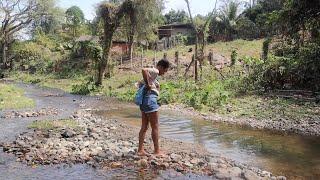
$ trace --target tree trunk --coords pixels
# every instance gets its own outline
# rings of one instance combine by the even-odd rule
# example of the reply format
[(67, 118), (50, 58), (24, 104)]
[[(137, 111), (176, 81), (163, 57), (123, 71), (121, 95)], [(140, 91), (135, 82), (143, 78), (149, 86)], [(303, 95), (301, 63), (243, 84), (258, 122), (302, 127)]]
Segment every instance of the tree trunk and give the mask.
[(194, 57), (195, 65), (195, 70), (194, 68), (195, 72), (195, 82), (199, 81), (198, 80), (198, 71), (197, 67), (198, 55), (198, 43), (199, 39), (198, 38), (198, 34), (196, 34), (195, 42), (196, 40), (195, 49), (195, 59)]
[(95, 84), (98, 86), (102, 85), (102, 82), (106, 68), (107, 68), (109, 59), (110, 51), (110, 50), (112, 46), (112, 42), (113, 32), (106, 32), (105, 35), (104, 46), (103, 53), (103, 57), (101, 61), (99, 62), (98, 67), (98, 71), (97, 80)]
[(195, 58), (194, 71), (195, 78), (195, 82), (199, 81), (198, 80), (198, 69), (197, 65), (198, 67), (198, 62), (197, 58)]
[(129, 44), (129, 48), (130, 62), (131, 68), (133, 68), (133, 41), (130, 41)]
[(6, 41), (5, 40), (2, 44), (2, 52), (0, 53), (2, 53), (0, 65), (2, 63), (3, 64), (3, 68), (6, 69), (7, 67), (7, 50), (8, 46)]

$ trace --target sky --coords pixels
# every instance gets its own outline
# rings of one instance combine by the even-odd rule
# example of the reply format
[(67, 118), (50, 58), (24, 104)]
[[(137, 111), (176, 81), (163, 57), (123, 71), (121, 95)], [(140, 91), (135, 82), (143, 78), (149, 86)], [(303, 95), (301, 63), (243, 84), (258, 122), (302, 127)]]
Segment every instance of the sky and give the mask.
[[(59, 0), (59, 4), (62, 8), (66, 9), (74, 5), (79, 6), (82, 11), (84, 12), (85, 16), (86, 19), (91, 20), (94, 18), (95, 14), (95, 7), (98, 3), (102, 1), (103, 0)], [(191, 9), (193, 15), (202, 14), (200, 15), (205, 15), (212, 11), (212, 10), (214, 6), (215, 0), (189, 0)], [(185, 10), (187, 13), (187, 7), (185, 1), (186, 0), (166, 0), (164, 13), (168, 12), (170, 9), (179, 10)]]

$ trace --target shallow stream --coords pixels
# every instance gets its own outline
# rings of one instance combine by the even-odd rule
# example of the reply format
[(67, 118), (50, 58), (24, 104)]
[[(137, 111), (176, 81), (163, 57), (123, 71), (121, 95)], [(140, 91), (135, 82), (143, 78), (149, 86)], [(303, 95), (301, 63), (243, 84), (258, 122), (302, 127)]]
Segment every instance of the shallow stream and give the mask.
[[(160, 132), (161, 136), (178, 140), (197, 143), (204, 145), (211, 152), (231, 159), (267, 170), (277, 175), (284, 175), (291, 179), (320, 179), (320, 137), (307, 137), (296, 135), (290, 135), (261, 130), (254, 130), (247, 128), (236, 126), (232, 126), (221, 123), (214, 123), (198, 118), (176, 113), (172, 111), (162, 110), (160, 113)], [(67, 118), (75, 111), (80, 108), (89, 108), (98, 109), (97, 114), (110, 118), (118, 119), (134, 125), (139, 129), (140, 123), (140, 113), (137, 107), (131, 104), (124, 103), (109, 99), (103, 100), (97, 97), (79, 96), (71, 95), (60, 90), (43, 88), (31, 85), (18, 84), (25, 90), (27, 96), (36, 100), (36, 105), (35, 109), (48, 108), (57, 108), (60, 114), (56, 116), (29, 118), (0, 119), (0, 142), (13, 141), (18, 134), (28, 130), (27, 127), (33, 120), (40, 119), (54, 119)], [(6, 154), (0, 151), (0, 179), (55, 179), (59, 178), (70, 179), (97, 179), (114, 178), (123, 179), (124, 177), (131, 179), (146, 177), (164, 177), (168, 178), (175, 177), (165, 172), (161, 175), (150, 174), (130, 169), (118, 169), (111, 171), (106, 171), (94, 169), (86, 165), (75, 165), (70, 167), (64, 165), (31, 167), (15, 161), (15, 156)], [(196, 179), (201, 178), (193, 175), (188, 175), (184, 177)], [(5, 112), (0, 110), (0, 114)]]
[[(160, 132), (161, 136), (178, 140), (197, 143), (204, 145), (208, 150), (212, 152), (234, 160), (264, 169), (279, 175), (284, 175), (291, 179), (320, 179), (320, 137), (309, 137), (279, 133), (263, 130), (253, 130), (253, 129), (220, 123), (214, 123), (194, 117), (187, 116), (171, 111), (166, 110), (160, 112)], [(97, 111), (97, 114), (111, 118), (119, 119), (135, 125), (139, 128), (140, 124), (140, 113), (137, 107), (133, 105), (122, 104), (113, 103), (113, 108), (109, 110), (103, 110)]]

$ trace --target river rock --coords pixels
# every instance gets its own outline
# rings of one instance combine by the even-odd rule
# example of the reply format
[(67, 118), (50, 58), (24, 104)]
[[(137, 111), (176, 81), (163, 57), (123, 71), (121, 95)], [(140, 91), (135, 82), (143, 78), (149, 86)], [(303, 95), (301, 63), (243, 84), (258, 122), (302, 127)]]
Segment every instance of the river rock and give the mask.
[(285, 180), (288, 179), (284, 176), (277, 176), (277, 180)]
[(62, 134), (61, 132), (61, 135), (64, 139), (65, 138), (70, 138), (75, 136), (76, 134), (76, 132), (70, 129), (65, 130)]
[(141, 167), (147, 167), (148, 165), (148, 163), (146, 159), (139, 159), (141, 160), (137, 161), (137, 165)]
[(112, 162), (110, 165), (111, 168), (121, 168), (123, 166), (121, 162)]
[(181, 160), (182, 158), (182, 156), (174, 153), (173, 152), (170, 156), (170, 157), (173, 162), (177, 162)]
[(257, 175), (255, 175), (257, 174), (250, 170), (244, 170), (242, 173), (242, 177), (246, 180), (255, 180), (262, 179)]
[(233, 168), (226, 169), (222, 168), (224, 169), (218, 169), (218, 171), (215, 176), (219, 179), (237, 179), (241, 177), (241, 169), (237, 167), (231, 167)]

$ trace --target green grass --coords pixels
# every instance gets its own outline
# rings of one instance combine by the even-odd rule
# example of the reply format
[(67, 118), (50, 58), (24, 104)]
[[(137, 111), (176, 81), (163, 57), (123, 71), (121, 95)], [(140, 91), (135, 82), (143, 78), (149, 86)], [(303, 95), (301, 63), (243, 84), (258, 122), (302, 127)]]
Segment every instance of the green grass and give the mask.
[(283, 118), (297, 121), (301, 119), (308, 118), (313, 119), (320, 116), (320, 106), (310, 102), (300, 102), (293, 100), (289, 100), (280, 98), (272, 97), (273, 98), (268, 97), (253, 95), (246, 95), (248, 96), (243, 96), (230, 99), (224, 106), (218, 106), (215, 112), (226, 115), (234, 117), (249, 117), (259, 119), (276, 119)]
[(238, 55), (241, 59), (241, 57), (248, 56), (258, 58), (260, 58), (260, 54), (262, 50), (263, 39), (259, 40), (255, 40), (251, 41), (243, 40), (237, 40), (229, 42), (218, 42), (213, 44), (209, 44), (208, 46), (208, 50), (211, 49), (215, 52), (219, 54), (221, 54), (228, 58), (230, 58), (232, 50), (234, 50), (235, 49), (238, 53)]
[(61, 120), (47, 120), (35, 121), (31, 123), (28, 127), (29, 128), (43, 130), (47, 130), (59, 128), (70, 128), (74, 129), (78, 128), (78, 124), (75, 120), (67, 119), (63, 119)]
[[(243, 58), (245, 56), (260, 58), (260, 55), (262, 51), (263, 40), (264, 39), (248, 41), (239, 39), (241, 40), (237, 40), (229, 42), (218, 42), (206, 45), (206, 49), (207, 51), (211, 50), (215, 53), (220, 54), (226, 57), (226, 58), (230, 58), (232, 50), (236, 50), (239, 58)], [(174, 59), (175, 52), (178, 51), (180, 52), (180, 57), (182, 57), (187, 56), (189, 48), (193, 48), (194, 50), (194, 45), (189, 45), (191, 46), (180, 46), (164, 51), (160, 53), (156, 53), (158, 58), (163, 56), (163, 53), (167, 53), (168, 58), (170, 59)], [(153, 58), (154, 56), (154, 52), (149, 50), (145, 52), (145, 56), (148, 58)]]
[(81, 83), (84, 77), (73, 78), (63, 79), (58, 78), (53, 75), (33, 74), (31, 74), (19, 72), (20, 73), (15, 73), (10, 76), (13, 80), (21, 81), (25, 83), (37, 84), (38, 85), (42, 87), (55, 88), (63, 90), (70, 93), (72, 92), (72, 85)]
[(133, 101), (136, 91), (135, 83), (142, 79), (141, 73), (133, 73), (135, 74), (129, 73), (121, 73), (123, 74), (116, 75), (112, 77), (109, 79), (105, 79), (103, 82), (103, 88), (99, 90), (106, 96), (109, 97), (114, 97), (120, 100), (125, 101)]
[(7, 109), (15, 109), (30, 108), (35, 106), (35, 102), (31, 99), (24, 96), (24, 91), (21, 89), (13, 85), (9, 85), (0, 83), (0, 110)]

